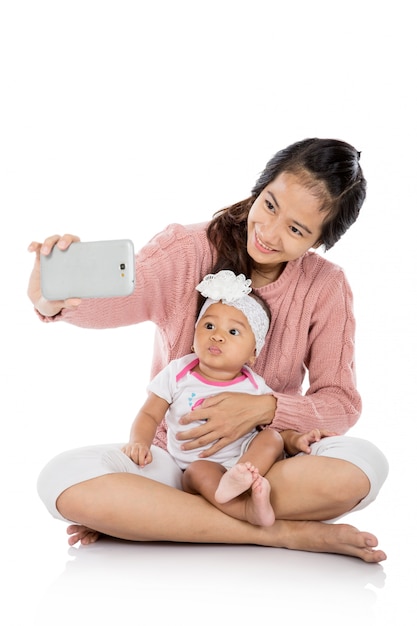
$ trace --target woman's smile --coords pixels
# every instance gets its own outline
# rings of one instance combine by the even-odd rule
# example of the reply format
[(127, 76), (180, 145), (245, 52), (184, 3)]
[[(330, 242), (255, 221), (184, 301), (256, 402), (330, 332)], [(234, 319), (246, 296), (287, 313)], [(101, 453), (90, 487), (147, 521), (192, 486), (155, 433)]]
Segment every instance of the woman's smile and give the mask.
[(255, 246), (262, 252), (267, 254), (276, 253), (278, 250), (275, 249), (266, 244), (260, 237), (257, 231), (255, 229), (254, 234), (255, 242)]

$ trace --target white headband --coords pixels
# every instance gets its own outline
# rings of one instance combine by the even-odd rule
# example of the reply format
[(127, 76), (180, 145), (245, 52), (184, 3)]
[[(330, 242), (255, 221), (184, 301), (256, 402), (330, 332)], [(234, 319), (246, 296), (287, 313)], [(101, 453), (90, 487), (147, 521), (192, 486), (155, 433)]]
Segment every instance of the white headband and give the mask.
[(234, 307), (242, 311), (248, 320), (255, 337), (256, 345), (256, 355), (258, 355), (264, 344), (266, 335), (269, 327), (269, 321), (267, 313), (258, 301), (248, 295), (252, 290), (250, 286), (251, 280), (246, 278), (243, 274), (236, 276), (232, 270), (222, 270), (216, 274), (209, 274), (197, 285), (196, 289), (207, 299), (202, 307), (197, 320), (197, 323), (210, 305), (220, 301), (224, 304)]

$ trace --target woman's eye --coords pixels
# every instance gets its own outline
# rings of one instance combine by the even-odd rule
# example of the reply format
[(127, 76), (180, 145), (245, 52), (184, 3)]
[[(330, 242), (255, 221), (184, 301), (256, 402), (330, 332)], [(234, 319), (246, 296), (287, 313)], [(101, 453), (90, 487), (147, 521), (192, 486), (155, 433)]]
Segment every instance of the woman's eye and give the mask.
[(295, 234), (301, 236), (303, 236), (302, 232), (294, 226), (290, 226), (291, 231)]
[(231, 332), (229, 333), (236, 336), (240, 334), (238, 330), (236, 329), (232, 329), (228, 332)]
[(267, 209), (271, 211), (275, 211), (275, 208), (273, 204), (268, 200), (265, 201)]

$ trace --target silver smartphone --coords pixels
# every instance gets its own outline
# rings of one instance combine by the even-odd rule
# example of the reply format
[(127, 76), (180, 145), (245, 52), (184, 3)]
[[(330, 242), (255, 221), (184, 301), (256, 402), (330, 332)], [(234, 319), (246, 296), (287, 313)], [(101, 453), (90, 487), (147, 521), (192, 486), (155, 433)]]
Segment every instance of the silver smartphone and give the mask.
[(41, 255), (41, 290), (44, 297), (48, 300), (63, 300), (69, 298), (93, 298), (127, 296), (133, 292), (135, 285), (135, 258), (133, 242), (129, 239), (72, 243), (68, 249), (63, 251), (55, 246), (48, 256)]

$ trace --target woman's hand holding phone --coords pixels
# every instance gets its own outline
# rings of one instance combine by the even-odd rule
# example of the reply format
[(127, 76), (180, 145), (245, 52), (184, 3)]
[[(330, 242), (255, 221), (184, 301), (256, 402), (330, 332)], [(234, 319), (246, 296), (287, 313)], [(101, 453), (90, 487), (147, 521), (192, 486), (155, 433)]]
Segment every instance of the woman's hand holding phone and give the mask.
[(31, 301), (40, 314), (48, 317), (52, 317), (56, 315), (64, 308), (76, 308), (82, 300), (78, 298), (71, 298), (64, 300), (51, 301), (44, 298), (41, 289), (40, 264), (40, 255), (48, 256), (55, 245), (61, 250), (65, 250), (74, 242), (81, 241), (77, 236), (67, 234), (63, 236), (56, 235), (48, 237), (42, 244), (38, 242), (32, 242), (28, 248), (29, 252), (35, 252), (36, 256), (34, 266), (29, 281), (27, 293)]

